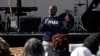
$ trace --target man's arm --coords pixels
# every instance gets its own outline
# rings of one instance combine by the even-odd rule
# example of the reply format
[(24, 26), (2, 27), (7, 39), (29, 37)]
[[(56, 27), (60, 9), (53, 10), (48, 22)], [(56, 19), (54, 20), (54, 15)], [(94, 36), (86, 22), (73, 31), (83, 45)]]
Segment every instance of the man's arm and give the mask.
[(47, 31), (49, 27), (48, 24), (48, 17), (47, 17), (42, 20), (41, 21), (41, 22), (39, 26), (39, 31), (43, 31), (43, 32)]

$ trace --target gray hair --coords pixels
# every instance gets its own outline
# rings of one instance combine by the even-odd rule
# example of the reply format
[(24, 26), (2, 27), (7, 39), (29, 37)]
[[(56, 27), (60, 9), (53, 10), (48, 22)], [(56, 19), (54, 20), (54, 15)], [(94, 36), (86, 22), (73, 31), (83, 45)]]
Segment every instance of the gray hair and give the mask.
[(23, 54), (23, 56), (43, 56), (44, 54), (44, 49), (42, 44), (40, 40), (35, 38), (30, 38), (25, 44)]

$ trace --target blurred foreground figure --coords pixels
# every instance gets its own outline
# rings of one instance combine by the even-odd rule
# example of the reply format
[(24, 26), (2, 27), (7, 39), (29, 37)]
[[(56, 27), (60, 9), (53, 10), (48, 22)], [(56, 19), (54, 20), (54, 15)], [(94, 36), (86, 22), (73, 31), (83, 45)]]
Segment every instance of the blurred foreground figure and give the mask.
[(99, 48), (99, 41), (100, 37), (99, 39), (97, 34), (92, 34), (84, 40), (83, 45), (82, 47), (78, 47), (72, 51), (71, 55), (69, 56), (90, 56), (94, 55), (95, 56)]
[(68, 35), (67, 37), (62, 34), (55, 34), (57, 35), (53, 35), (52, 40), (52, 47), (51, 51), (50, 49), (48, 53), (45, 53), (45, 56), (69, 56), (69, 46)]
[(9, 44), (2, 38), (0, 36), (0, 56), (10, 56)]
[(30, 38), (25, 44), (23, 54), (23, 56), (43, 56), (44, 54), (44, 49), (42, 45), (41, 41), (35, 38)]

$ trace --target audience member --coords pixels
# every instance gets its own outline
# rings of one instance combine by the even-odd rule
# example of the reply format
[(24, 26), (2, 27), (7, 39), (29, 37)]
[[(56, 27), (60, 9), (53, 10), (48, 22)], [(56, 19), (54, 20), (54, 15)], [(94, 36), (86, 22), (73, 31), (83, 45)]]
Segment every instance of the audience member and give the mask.
[(10, 56), (9, 44), (1, 37), (0, 38), (0, 56)]
[(52, 49), (48, 51), (50, 52), (46, 53), (45, 52), (45, 56), (69, 56), (69, 45), (68, 36), (66, 37), (65, 35), (61, 34), (55, 34), (57, 35), (53, 35), (52, 40)]
[(100, 56), (100, 47), (99, 45), (99, 50), (97, 52), (96, 56)]
[[(100, 56), (100, 44), (99, 46), (99, 50), (97, 52), (96, 56)], [(99, 45), (100, 43), (100, 34), (98, 34), (98, 35)]]
[(23, 56), (43, 56), (44, 54), (44, 49), (40, 40), (35, 38), (30, 38), (25, 44), (23, 54)]
[(99, 48), (99, 41), (97, 36), (99, 35), (96, 34), (92, 34), (84, 40), (83, 45), (82, 47), (79, 47), (73, 50), (70, 56), (90, 56), (94, 55), (95, 56)]

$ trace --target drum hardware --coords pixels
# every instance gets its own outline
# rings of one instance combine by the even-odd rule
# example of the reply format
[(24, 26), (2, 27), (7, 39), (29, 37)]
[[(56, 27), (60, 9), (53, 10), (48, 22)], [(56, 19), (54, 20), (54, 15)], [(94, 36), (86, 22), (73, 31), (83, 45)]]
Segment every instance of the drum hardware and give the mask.
[[(77, 20), (73, 28), (75, 32), (76, 31), (82, 31), (82, 30), (87, 32), (87, 31), (83, 26), (82, 22), (78, 20)], [(77, 17), (77, 19), (78, 19), (78, 18)]]
[(80, 7), (87, 4), (81, 3), (80, 0), (78, 4), (74, 4), (77, 5)]
[(98, 6), (97, 8), (93, 8), (92, 11), (96, 11), (100, 12), (100, 8)]
[(75, 31), (80, 31), (78, 32), (82, 31), (86, 31), (87, 33), (87, 31), (83, 26), (83, 24), (81, 20), (81, 15), (74, 16), (75, 18), (75, 23), (73, 29)]
[(5, 32), (7, 32), (7, 30), (8, 26), (7, 28), (8, 24), (7, 17), (5, 19)]
[[(79, 5), (74, 7), (73, 15), (75, 19), (74, 18), (75, 22), (75, 23), (72, 29), (72, 31), (78, 31), (76, 32), (86, 31), (87, 33), (87, 31), (83, 26), (83, 24), (81, 20), (81, 15), (79, 11), (79, 8), (84, 5), (86, 4), (82, 3), (79, 1), (79, 3), (74, 5)], [(79, 7), (78, 8), (78, 6), (79, 6)]]

